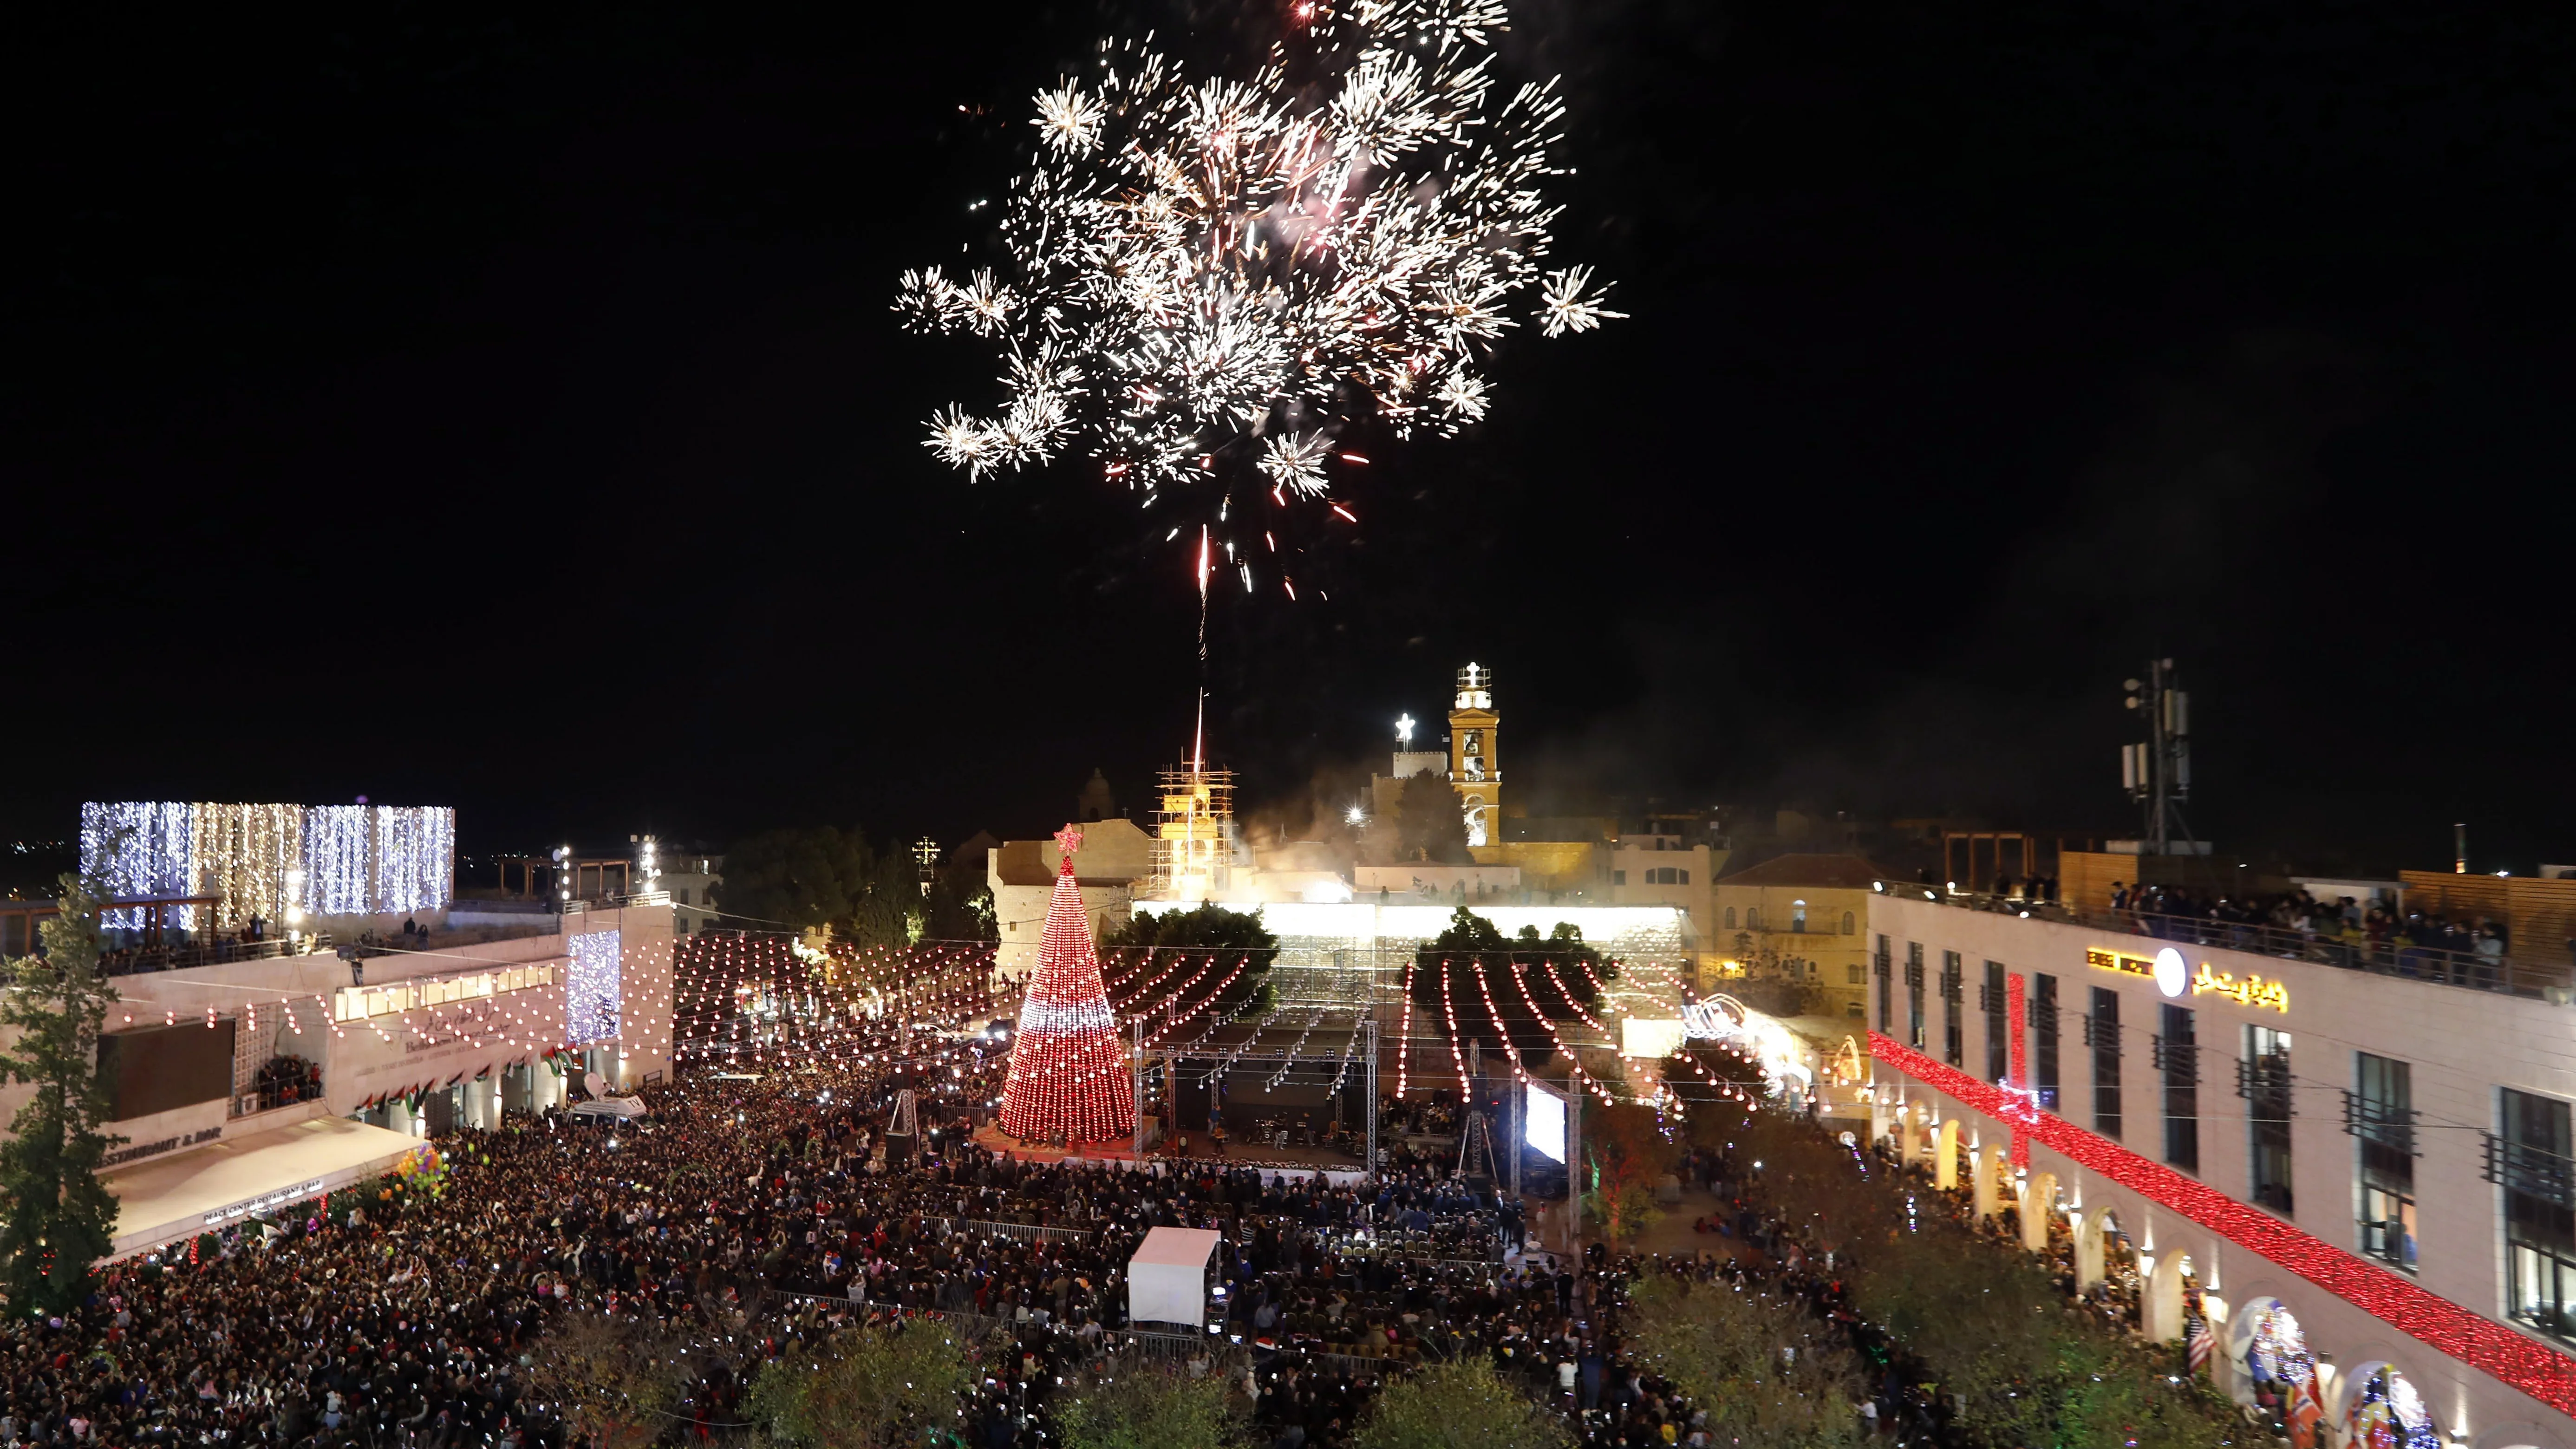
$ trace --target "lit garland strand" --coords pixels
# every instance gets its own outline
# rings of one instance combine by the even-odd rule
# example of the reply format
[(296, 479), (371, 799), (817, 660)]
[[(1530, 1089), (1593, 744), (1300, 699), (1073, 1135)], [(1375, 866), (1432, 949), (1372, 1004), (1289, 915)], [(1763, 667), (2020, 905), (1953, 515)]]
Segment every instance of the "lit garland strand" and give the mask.
[(1559, 992), (1561, 997), (1577, 1015), (1607, 1039), (1612, 1037), (1606, 1026), (1589, 1012), (1578, 998), (1568, 989), (1557, 971), (1553, 960), (1544, 960), (1540, 963)]
[(1516, 1079), (1526, 1084), (1528, 1079), (1518, 1059), (1518, 1052), (1501, 1017), (1491, 994), (1484, 962), (1480, 957), (1476, 959), (1474, 971), (1476, 982), (1490, 1022), (1502, 1044), (1502, 1049)]
[(1579, 1058), (1572, 1046), (1563, 1039), (1551, 1017), (1536, 1004), (1528, 989), (1523, 965), (1515, 959), (1513, 963), (1515, 983), (1532, 1012), (1545, 1028), (1557, 1049), (1570, 1062), (1573, 1082), (1591, 1091), (1606, 1105), (1614, 1102), (1614, 1097), (1581, 1067)]
[(1216, 965), (1216, 953), (1212, 950), (1205, 953), (1198, 970), (1174, 985), (1156, 1005), (1139, 1010), (1138, 1005), (1153, 986), (1176, 970), (1186, 959), (1179, 960), (1151, 980), (1143, 983), (1117, 1004), (1121, 1011), (1136, 1015), (1168, 1010), (1203, 976)]
[(1447, 1020), (1447, 1041), (1458, 1075), (1463, 1095), (1471, 1091), (1465, 1060), (1458, 1046), (1458, 1032), (1451, 990), (1451, 978), (1448, 961), (1442, 961), (1441, 980), (1444, 1014)]
[(1417, 963), (1408, 960), (1403, 980), (1401, 1013), (1398, 1038), (1399, 1049), (1398, 1064), (1397, 1100), (1401, 1101), (1406, 1094), (1408, 1083), (1410, 1035), (1410, 1022), (1413, 1009), (1413, 982)]
[[(1150, 1047), (1161, 1041), (1165, 1036), (1198, 1017), (1200, 1013), (1208, 1011), (1221, 997), (1225, 989), (1245, 969), (1239, 964), (1216, 984), (1207, 996), (1186, 1011), (1177, 1011), (1162, 1029), (1148, 1035), (1145, 1044)], [(1213, 1017), (1207, 1028), (1191, 1046), (1202, 1044), (1226, 1019), (1220, 1014)]]

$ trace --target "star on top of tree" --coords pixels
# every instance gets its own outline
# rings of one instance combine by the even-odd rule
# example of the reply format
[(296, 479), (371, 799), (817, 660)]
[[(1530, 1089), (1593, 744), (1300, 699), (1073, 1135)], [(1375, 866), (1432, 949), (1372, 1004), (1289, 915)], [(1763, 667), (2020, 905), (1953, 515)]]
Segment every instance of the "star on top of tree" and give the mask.
[(1082, 832), (1078, 826), (1069, 823), (1053, 835), (1059, 849), (1061, 874), (1073, 873), (1073, 859), (1082, 842)]

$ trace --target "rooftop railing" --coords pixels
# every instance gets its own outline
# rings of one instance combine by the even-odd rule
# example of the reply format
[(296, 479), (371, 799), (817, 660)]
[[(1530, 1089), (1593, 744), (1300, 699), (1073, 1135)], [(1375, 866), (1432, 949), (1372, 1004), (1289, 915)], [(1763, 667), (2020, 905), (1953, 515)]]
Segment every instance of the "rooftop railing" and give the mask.
[(2271, 925), (2136, 911), (2087, 911), (2055, 903), (2038, 903), (2001, 896), (1948, 892), (1934, 886), (1888, 880), (1883, 893), (1967, 909), (2018, 914), (2179, 944), (2204, 946), (2526, 998), (2563, 1001), (2576, 985), (2576, 967), (2569, 963), (2453, 949), (2397, 939), (2348, 936), (2339, 930), (2301, 930)]
[(267, 939), (251, 941), (228, 939), (192, 944), (118, 948), (102, 953), (102, 974), (114, 976), (150, 973), (222, 964), (280, 958), (333, 950), (332, 937), (326, 933), (307, 933), (295, 939)]

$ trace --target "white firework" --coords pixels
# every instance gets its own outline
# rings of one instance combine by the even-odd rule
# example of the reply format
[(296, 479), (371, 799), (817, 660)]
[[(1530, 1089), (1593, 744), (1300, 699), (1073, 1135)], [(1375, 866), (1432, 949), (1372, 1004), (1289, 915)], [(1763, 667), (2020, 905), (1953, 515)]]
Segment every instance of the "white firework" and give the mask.
[(1577, 266), (1549, 274), (1542, 292), (1542, 330), (1547, 337), (1554, 337), (1566, 332), (1584, 332), (1597, 328), (1604, 319), (1624, 319), (1627, 314), (1610, 310), (1600, 305), (1601, 298), (1607, 291), (1606, 283), (1599, 294), (1586, 295), (1590, 280), (1590, 267)]
[(1521, 86), (1497, 106), (1489, 46), (1506, 19), (1501, 0), (1318, 0), (1309, 26), (1249, 79), (1192, 79), (1148, 45), (1104, 43), (1097, 78), (1068, 80), (1037, 95), (1033, 157), (1000, 209), (1007, 277), (979, 269), (960, 282), (935, 267), (903, 274), (896, 309), (910, 329), (993, 338), (1003, 350), (1005, 404), (991, 420), (952, 406), (933, 416), (928, 446), (970, 476), (1043, 464), (1071, 447), (1146, 496), (1189, 492), (1213, 523), (1249, 524), (1256, 508), (1319, 499), (1347, 519), (1326, 469), (1360, 461), (1343, 446), (1363, 427), (1448, 436), (1487, 414), (1491, 396), (1477, 366), (1510, 327), (1526, 293), (1545, 336), (1588, 331), (1615, 317), (1584, 266), (1542, 272), (1559, 210), (1544, 193), (1564, 111), (1551, 83)]

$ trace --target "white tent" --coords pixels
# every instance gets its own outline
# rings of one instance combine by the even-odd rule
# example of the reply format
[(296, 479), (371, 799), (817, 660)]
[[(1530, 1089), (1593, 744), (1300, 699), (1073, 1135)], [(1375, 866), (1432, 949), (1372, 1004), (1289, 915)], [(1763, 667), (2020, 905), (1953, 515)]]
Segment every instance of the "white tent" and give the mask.
[(1129, 1263), (1129, 1317), (1132, 1322), (1178, 1323), (1199, 1327), (1205, 1326), (1209, 1276), (1221, 1234), (1213, 1230), (1156, 1227), (1151, 1229)]

